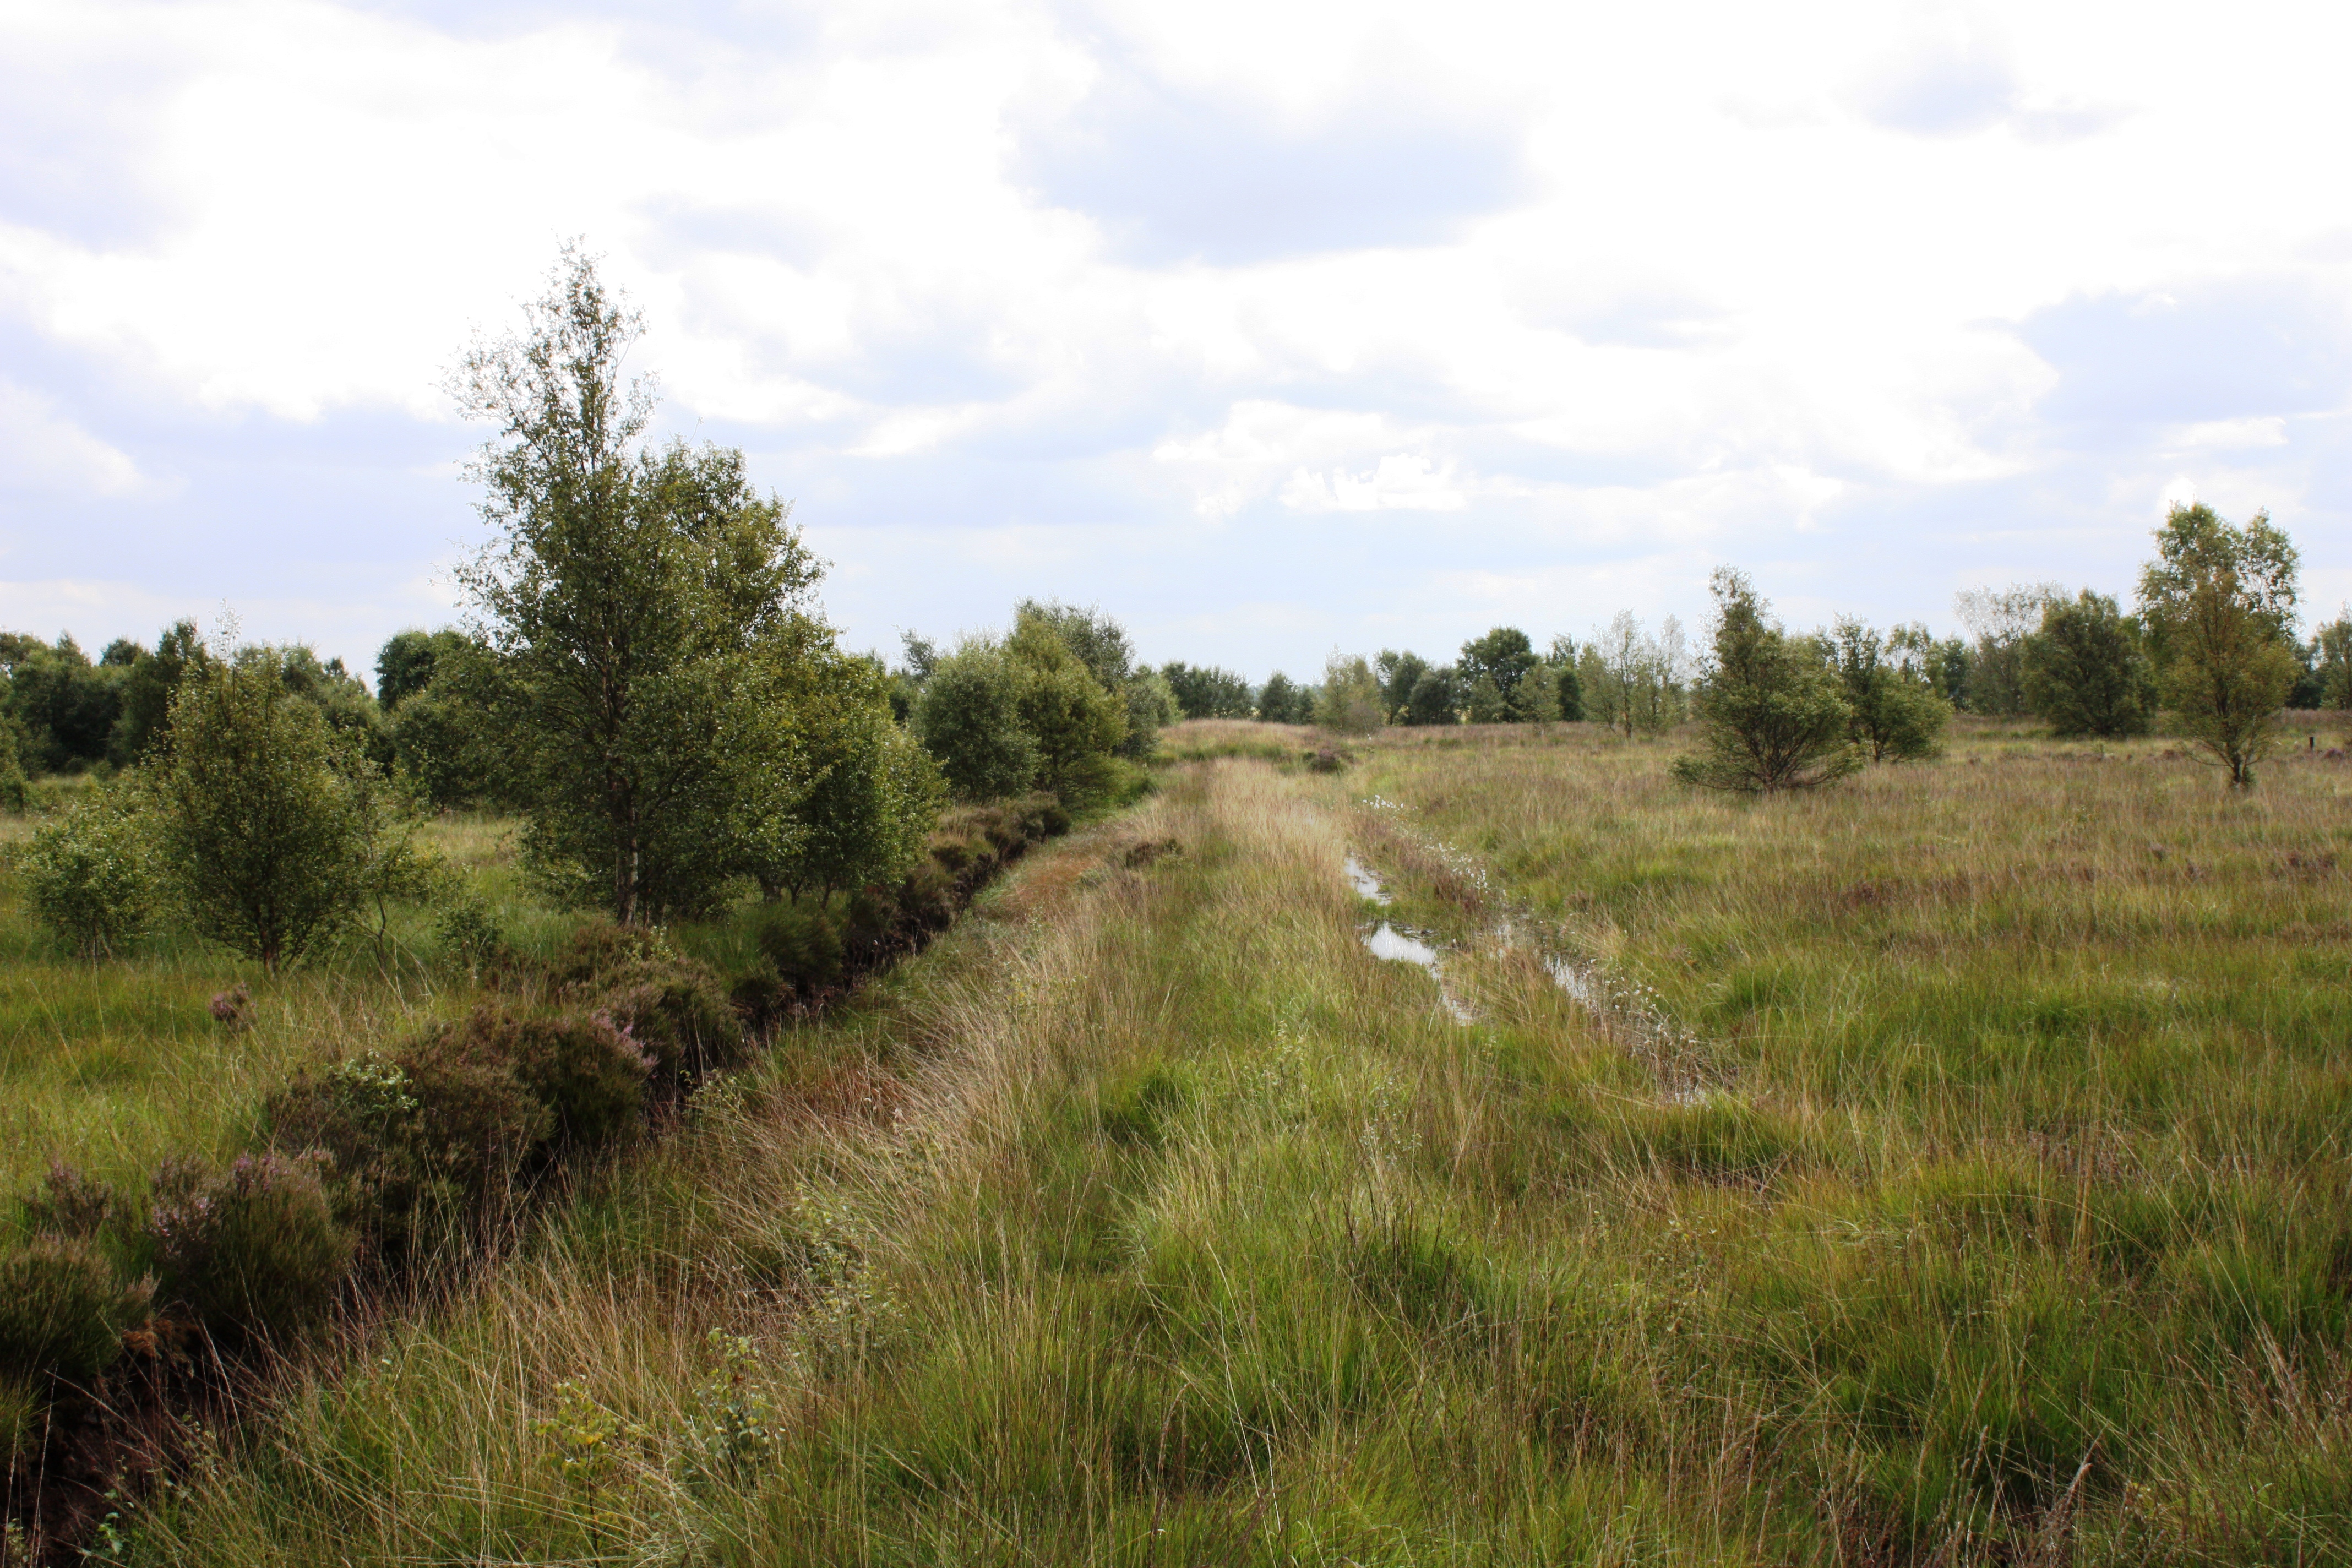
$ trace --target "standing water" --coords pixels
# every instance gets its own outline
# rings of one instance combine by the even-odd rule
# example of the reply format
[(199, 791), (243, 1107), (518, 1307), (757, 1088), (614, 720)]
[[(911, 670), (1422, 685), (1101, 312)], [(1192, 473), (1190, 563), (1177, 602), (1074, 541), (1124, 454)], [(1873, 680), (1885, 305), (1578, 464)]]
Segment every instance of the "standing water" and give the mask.
[[(1411, 963), (1423, 968), (1436, 984), (1440, 1000), (1458, 1023), (1467, 1026), (1475, 1022), (1474, 1015), (1445, 987), (1438, 950), (1384, 920), (1372, 929), (1360, 929), (1361, 942), (1373, 956), (1387, 961)], [(1345, 858), (1345, 871), (1359, 896), (1381, 906), (1391, 901), (1375, 875), (1351, 855)]]

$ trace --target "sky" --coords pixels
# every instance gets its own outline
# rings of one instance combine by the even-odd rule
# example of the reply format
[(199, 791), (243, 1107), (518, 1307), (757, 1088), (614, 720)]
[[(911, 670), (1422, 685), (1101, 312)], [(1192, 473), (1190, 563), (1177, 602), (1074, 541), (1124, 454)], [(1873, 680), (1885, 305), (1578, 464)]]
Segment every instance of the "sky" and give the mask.
[(2168, 502), (2200, 499), (2234, 520), (2265, 508), (2301, 547), (2309, 620), (2352, 598), (2352, 10), (2315, 4), (1985, 5), (1053, 3), (545, 4), (536, 0), (0, 0), (0, 626), (100, 645), (190, 616), (369, 666), (386, 636), (463, 614), (449, 571), (484, 540), (464, 465), (488, 433), (459, 417), (446, 378), (470, 342), (511, 331), (572, 239), (645, 313), (629, 367), (658, 381), (662, 433), (740, 447), (829, 566), (822, 602), (853, 648), (1002, 626), (1024, 595), (1097, 605), (1127, 625), (1142, 657), (1311, 676), (1331, 650), (1445, 653), (1496, 623), (1581, 637), (1622, 610), (1702, 626), (1714, 566), (1743, 567), (1792, 626), (1848, 614), (1953, 630), (1956, 590), (2043, 579), (2127, 596)]

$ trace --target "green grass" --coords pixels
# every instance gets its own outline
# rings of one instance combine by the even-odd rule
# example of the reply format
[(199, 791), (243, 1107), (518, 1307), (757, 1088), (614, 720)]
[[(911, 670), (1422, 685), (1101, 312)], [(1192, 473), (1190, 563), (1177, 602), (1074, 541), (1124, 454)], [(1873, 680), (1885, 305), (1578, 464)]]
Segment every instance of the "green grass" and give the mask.
[[(154, 1562), (1330, 1563), (2317, 1563), (2352, 1560), (2352, 1181), (2345, 768), (2283, 758), (2244, 799), (2158, 740), (2107, 753), (1999, 730), (1963, 731), (1946, 761), (1872, 773), (1831, 795), (1751, 804), (1685, 794), (1664, 781), (1665, 747), (1560, 729), (1385, 737), (1335, 779), (1224, 754), (1211, 733), (1137, 810), (1034, 854), (942, 942), (707, 1096), (677, 1138), (583, 1186), (514, 1257), (432, 1314), (360, 1330), (133, 1521), (131, 1556)], [(1527, 948), (1478, 941), (1506, 906), (1640, 993), (1706, 1060), (1697, 1093), (1563, 995)], [(1403, 917), (1464, 942), (1448, 972), (1478, 1022), (1455, 1025), (1420, 971), (1369, 957), (1339, 860), (1351, 848), (1384, 870)]]

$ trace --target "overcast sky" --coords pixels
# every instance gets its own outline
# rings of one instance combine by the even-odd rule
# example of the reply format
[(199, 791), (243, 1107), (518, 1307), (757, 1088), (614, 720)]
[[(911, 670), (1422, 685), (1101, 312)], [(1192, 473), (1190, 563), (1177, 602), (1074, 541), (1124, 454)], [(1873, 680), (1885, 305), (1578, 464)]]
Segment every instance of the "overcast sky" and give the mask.
[(1709, 568), (1739, 563), (1796, 626), (1849, 612), (1950, 627), (1956, 588), (2047, 578), (2126, 595), (2168, 497), (2272, 512), (2302, 547), (2310, 609), (2352, 597), (2352, 12), (2338, 5), (1542, 5), (1003, 4), (665, 5), (0, 0), (0, 626), (100, 642), (233, 606), (249, 637), (307, 639), (362, 667), (391, 631), (455, 618), (446, 566), (480, 537), (459, 467), (484, 433), (457, 419), (442, 382), (472, 333), (509, 330), (569, 237), (580, 237), (647, 318), (632, 365), (659, 376), (666, 428), (742, 447), (831, 565), (824, 603), (856, 647), (1002, 623), (1019, 595), (1097, 603), (1127, 622), (1144, 656), (1311, 674), (1330, 648), (1446, 651), (1496, 622), (1580, 636), (1618, 610), (1701, 621)]

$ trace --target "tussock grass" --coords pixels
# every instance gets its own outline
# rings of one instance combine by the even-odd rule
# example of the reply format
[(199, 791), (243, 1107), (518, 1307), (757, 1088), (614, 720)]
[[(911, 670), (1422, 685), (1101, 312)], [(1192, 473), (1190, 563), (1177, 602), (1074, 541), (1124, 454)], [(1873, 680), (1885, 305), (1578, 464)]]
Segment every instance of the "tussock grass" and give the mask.
[[(2119, 760), (2008, 735), (1963, 736), (1945, 763), (1873, 773), (1836, 795), (1748, 806), (1673, 790), (1659, 746), (1553, 733), (1402, 738), (1334, 780), (1226, 757), (1180, 767), (1140, 809), (1038, 852), (937, 947), (700, 1100), (682, 1134), (581, 1191), (475, 1289), (422, 1318), (353, 1328), (345, 1352), (139, 1520), (131, 1552), (150, 1562), (1343, 1563), (2312, 1563), (2352, 1558), (2352, 1388), (2344, 1357), (2352, 1226), (2343, 1157), (2346, 938), (2328, 930), (2347, 774), (2277, 763), (2249, 802), (2153, 742)], [(1376, 792), (1565, 927), (1724, 1059), (1717, 1089), (1678, 1099), (1523, 952), (1459, 959), (1477, 1025), (1456, 1025), (1422, 973), (1365, 953), (1341, 855), (1389, 853), (1402, 914), (1467, 933), (1482, 911), (1456, 861), (1410, 862), (1353, 803)]]

